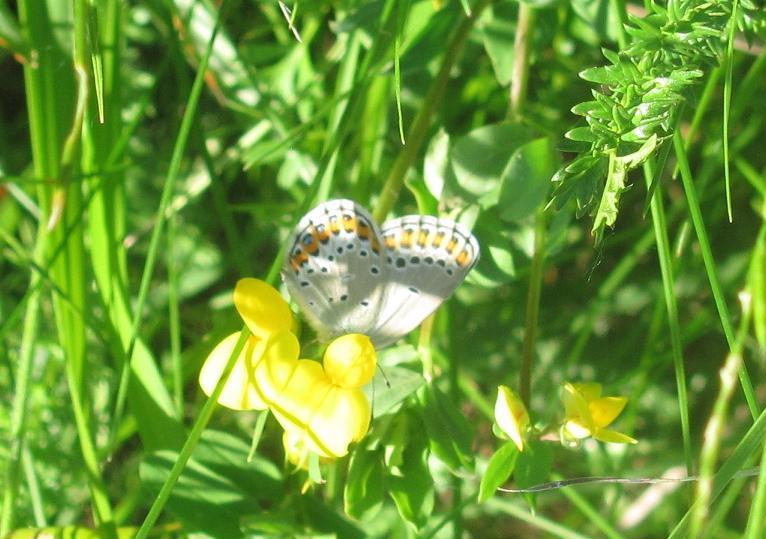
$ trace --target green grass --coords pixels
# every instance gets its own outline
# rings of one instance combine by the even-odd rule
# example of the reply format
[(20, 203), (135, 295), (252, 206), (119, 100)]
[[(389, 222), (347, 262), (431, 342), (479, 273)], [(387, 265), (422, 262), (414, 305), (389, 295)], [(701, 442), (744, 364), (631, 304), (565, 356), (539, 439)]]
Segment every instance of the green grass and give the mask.
[[(561, 2), (418, 1), (272, 3), (241, 1), (21, 0), (0, 6), (3, 87), (0, 144), (0, 538), (23, 539), (45, 530), (55, 537), (484, 537), (761, 537), (766, 509), (763, 378), (766, 349), (766, 106), (766, 14), (750, 0), (675, 0), (663, 5), (609, 0)], [(290, 229), (318, 201), (352, 197), (380, 222), (389, 217), (421, 212), (456, 219), (472, 229), (481, 246), (481, 260), (463, 285), (420, 329), (380, 354), (371, 430), (346, 458), (297, 471), (285, 462), (280, 425), (265, 414), (227, 410), (204, 396), (196, 382), (200, 367), (217, 342), (243, 325), (230, 301), (238, 278), (259, 277), (276, 286)], [(559, 394), (565, 381), (599, 381), (606, 395), (628, 396), (627, 407), (610, 428), (632, 435), (638, 445), (561, 444)], [(484, 477), (493, 454), (507, 442), (493, 435), (493, 408), (498, 384), (508, 385), (524, 399), (532, 419), (527, 449)], [(699, 480), (670, 485), (654, 506), (641, 506), (648, 485), (596, 483), (525, 494), (500, 491), (479, 504), (479, 485), (522, 487), (576, 477), (657, 478), (680, 466)], [(320, 357), (307, 325), (303, 324), (303, 355)]]

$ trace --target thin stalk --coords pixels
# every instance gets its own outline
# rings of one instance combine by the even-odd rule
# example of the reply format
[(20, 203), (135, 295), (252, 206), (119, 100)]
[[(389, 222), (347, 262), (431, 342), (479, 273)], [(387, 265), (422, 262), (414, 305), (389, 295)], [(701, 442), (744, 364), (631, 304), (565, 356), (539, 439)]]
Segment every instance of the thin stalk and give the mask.
[(526, 2), (519, 2), (518, 18), (514, 42), (514, 52), (509, 101), (510, 102), (509, 117), (516, 121), (520, 120), (527, 96), (529, 73), (529, 48), (536, 14), (533, 6)]
[(756, 490), (748, 517), (747, 525), (743, 539), (759, 539), (763, 537), (764, 522), (766, 522), (766, 444), (763, 444), (763, 448), (760, 462), (758, 478)]
[(729, 22), (729, 28), (726, 59), (726, 75), (724, 85), (722, 131), (725, 186), (728, 218), (730, 223), (733, 222), (733, 215), (731, 197), (730, 174), (729, 129), (729, 123), (731, 102), (734, 55), (733, 47), (735, 35), (738, 0), (733, 0), (731, 16)]
[(178, 286), (178, 276), (174, 248), (176, 233), (176, 216), (174, 215), (168, 219), (167, 246), (168, 298), (168, 328), (170, 340), (171, 367), (173, 384), (173, 398), (178, 418), (182, 420), (184, 413), (183, 390), (184, 386), (183, 367), (181, 355)]
[[(2, 512), (0, 516), (0, 537), (5, 537), (15, 525), (15, 507), (19, 484), (19, 474), (26, 431), (26, 421), (32, 360), (39, 325), (40, 291), (39, 285), (41, 278), (38, 272), (32, 272), (30, 278), (29, 293), (22, 332), (13, 404), (11, 413), (9, 439), (10, 444), (4, 479)], [(40, 260), (46, 250), (46, 238), (47, 234), (45, 223), (39, 222), (35, 251), (35, 259)]]
[(218, 400), (240, 353), (250, 335), (249, 330), (244, 326), (218, 381), (196, 420), (176, 460), (144, 520), (134, 538), (135, 539), (146, 539), (151, 531), (167, 501), (173, 488), (178, 480), (214, 411)]
[[(117, 397), (113, 417), (113, 425), (119, 425), (123, 413), (130, 376), (130, 370), (143, 312), (159, 246), (159, 242), (168, 213), (169, 204), (180, 169), (181, 163), (203, 85), (207, 67), (228, 1), (224, 0), (218, 11), (218, 15), (204, 54), (200, 61), (173, 151), (155, 219), (146, 260), (144, 266), (130, 334), (130, 340), (126, 350), (125, 361), (121, 372)], [(116, 433), (116, 427), (111, 430)]]
[(373, 214), (373, 219), (379, 223), (383, 221), (391, 210), (398, 196), (404, 181), (405, 175), (414, 162), (422, 145), (431, 122), (432, 117), (440, 104), (444, 95), (451, 71), (463, 47), (471, 29), (483, 10), (489, 4), (491, 0), (482, 0), (475, 6), (473, 18), (463, 18), (458, 28), (454, 34), (446, 50), (440, 69), (423, 100), (423, 104), (414, 119), (406, 138), (407, 143), (397, 157), (391, 168), (380, 193), (380, 198)]
[(22, 463), (30, 498), (35, 525), (39, 527), (44, 527), (48, 525), (44, 510), (44, 501), (41, 493), (38, 475), (35, 469), (32, 453), (29, 449), (27, 444), (25, 444), (22, 451)]
[[(723, 330), (730, 350), (733, 354), (735, 347), (735, 337), (731, 319), (719, 281), (699, 202), (681, 137), (677, 129), (673, 136), (673, 142), (683, 185), (692, 222), (699, 244), (708, 279)], [(750, 378), (745, 365), (741, 362), (738, 366), (740, 382), (751, 414), (753, 418), (758, 417), (758, 407)]]
[(531, 264), (527, 297), (524, 335), (522, 347), (521, 367), (519, 373), (519, 394), (526, 407), (530, 407), (531, 379), (532, 365), (535, 353), (535, 347), (538, 323), (545, 254), (546, 220), (543, 210), (538, 210), (535, 218), (534, 241), (534, 251)]
[[(664, 298), (667, 312), (677, 389), (679, 412), (686, 465), (688, 476), (693, 475), (693, 459), (690, 435), (689, 414), (689, 408), (686, 379), (681, 341), (681, 332), (677, 307), (671, 253), (662, 199), (662, 190), (656, 190), (650, 202), (651, 212), (663, 285)], [(654, 173), (651, 161), (646, 161), (643, 170), (648, 189), (651, 185)]]

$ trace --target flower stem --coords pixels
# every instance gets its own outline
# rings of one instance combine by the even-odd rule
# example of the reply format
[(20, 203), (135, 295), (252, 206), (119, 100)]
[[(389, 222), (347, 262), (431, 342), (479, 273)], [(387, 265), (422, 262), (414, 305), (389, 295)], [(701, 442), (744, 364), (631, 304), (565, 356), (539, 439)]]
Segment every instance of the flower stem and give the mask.
[(491, 1), (482, 0), (475, 6), (472, 18), (463, 18), (447, 49), (440, 69), (423, 100), (423, 104), (414, 120), (406, 138), (407, 143), (397, 157), (381, 190), (379, 201), (373, 215), (373, 219), (379, 223), (385, 219), (397, 199), (405, 178), (406, 173), (414, 162), (423, 143), (433, 115), (441, 102), (444, 95), (450, 74), (465, 43), (471, 29), (483, 10)]
[(146, 539), (165, 505), (173, 488), (178, 480), (214, 411), (219, 397), (240, 354), (250, 334), (249, 330), (244, 325), (237, 342), (213, 391), (206, 402), (192, 428), (176, 460), (152, 505), (144, 521), (133, 539)]
[(546, 220), (543, 210), (539, 209), (535, 217), (534, 250), (530, 272), (526, 309), (525, 327), (522, 351), (522, 358), (519, 376), (519, 394), (522, 401), (529, 409), (530, 403), (531, 381), (531, 368), (533, 360), (539, 314), (539, 307), (543, 274), (545, 253)]
[(535, 10), (531, 5), (525, 2), (519, 2), (518, 18), (514, 43), (514, 57), (510, 89), (510, 104), (509, 115), (511, 119), (517, 120), (521, 118), (524, 105), (526, 101), (529, 75), (529, 49), (535, 17)]

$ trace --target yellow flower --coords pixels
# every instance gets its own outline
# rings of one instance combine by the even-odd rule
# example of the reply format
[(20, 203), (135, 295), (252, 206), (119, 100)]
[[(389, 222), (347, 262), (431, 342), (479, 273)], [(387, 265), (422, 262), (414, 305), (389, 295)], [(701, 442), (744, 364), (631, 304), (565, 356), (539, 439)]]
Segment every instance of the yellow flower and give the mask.
[(622, 433), (604, 428), (612, 423), (622, 411), (628, 399), (624, 397), (601, 397), (602, 386), (597, 383), (565, 383), (563, 388), (562, 399), (565, 409), (565, 420), (562, 431), (567, 438), (580, 439), (590, 436), (597, 440), (613, 443), (637, 443), (636, 440)]
[[(266, 404), (260, 397), (254, 387), (253, 368), (261, 359), (268, 347), (273, 336), (289, 330), (292, 326), (292, 318), (289, 306), (274, 288), (262, 281), (250, 278), (239, 280), (233, 294), (234, 304), (251, 333), (244, 348), (237, 359), (231, 374), (218, 400), (224, 406), (237, 410), (266, 409)], [(239, 331), (223, 339), (208, 356), (200, 372), (199, 383), (207, 396), (211, 394), (240, 336)], [(271, 353), (280, 353), (282, 348), (274, 348)]]
[(260, 362), (255, 369), (255, 385), (272, 412), (288, 434), (293, 446), (299, 438), (307, 448), (321, 457), (337, 458), (346, 455), (350, 443), (360, 440), (367, 432), (371, 415), (370, 404), (360, 387), (371, 380), (376, 362), (374, 349), (368, 337), (360, 334), (350, 334), (335, 339), (328, 347), (324, 356), (324, 367), (316, 361), (284, 356)]
[[(325, 352), (324, 365), (310, 359), (299, 359), (300, 349), (296, 336), (291, 332), (292, 318), (288, 305), (275, 289), (264, 282), (254, 279), (243, 279), (238, 282), (234, 292), (234, 304), (251, 333), (218, 400), (223, 405), (236, 410), (270, 409), (285, 430), (284, 442), (288, 459), (300, 466), (304, 466), (308, 450), (327, 460), (347, 454), (349, 444), (362, 438), (368, 430), (371, 413), (370, 404), (360, 388), (372, 379), (376, 363), (375, 351), (369, 337), (358, 334), (345, 335), (332, 341)], [(199, 380), (204, 392), (210, 396), (241, 334), (235, 333), (222, 340), (209, 355), (201, 370)]]
[(507, 387), (502, 385), (498, 387), (498, 393), (494, 410), (496, 423), (502, 432), (506, 434), (514, 443), (519, 451), (523, 451), (524, 434), (529, 425), (530, 421), (529, 415), (526, 408), (520, 398)]

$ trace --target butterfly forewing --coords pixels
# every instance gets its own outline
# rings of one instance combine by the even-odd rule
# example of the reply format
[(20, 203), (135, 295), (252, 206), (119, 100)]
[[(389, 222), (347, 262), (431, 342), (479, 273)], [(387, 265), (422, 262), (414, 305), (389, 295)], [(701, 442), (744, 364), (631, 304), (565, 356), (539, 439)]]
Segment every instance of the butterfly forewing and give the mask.
[(331, 200), (319, 205), (303, 217), (295, 229), (283, 265), (282, 274), (291, 296), (300, 306), (310, 324), (315, 328), (322, 340), (346, 333), (367, 333), (378, 317), (387, 280), (385, 258), (378, 228), (365, 210), (350, 200)]

